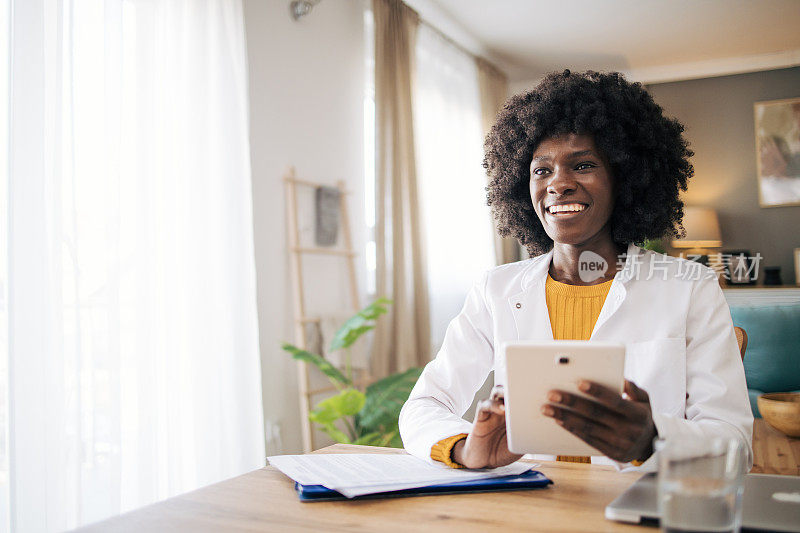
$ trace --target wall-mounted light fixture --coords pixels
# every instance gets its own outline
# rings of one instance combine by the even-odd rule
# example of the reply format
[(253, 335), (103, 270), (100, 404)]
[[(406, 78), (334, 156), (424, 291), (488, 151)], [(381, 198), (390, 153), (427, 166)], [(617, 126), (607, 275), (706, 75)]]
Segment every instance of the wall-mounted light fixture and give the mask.
[(293, 0), (290, 4), (290, 15), (295, 21), (306, 15), (310, 13), (314, 6), (315, 6), (322, 0)]

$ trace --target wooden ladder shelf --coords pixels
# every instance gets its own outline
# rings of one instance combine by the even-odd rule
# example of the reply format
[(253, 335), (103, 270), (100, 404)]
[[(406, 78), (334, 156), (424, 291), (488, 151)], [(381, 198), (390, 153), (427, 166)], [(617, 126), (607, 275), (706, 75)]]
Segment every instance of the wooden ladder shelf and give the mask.
[[(306, 323), (320, 323), (320, 317), (307, 316), (303, 275), (303, 256), (307, 254), (339, 256), (346, 261), (351, 306), (354, 312), (360, 310), (355, 263), (356, 253), (353, 249), (346, 198), (349, 194), (341, 180), (335, 184), (339, 191), (339, 214), (343, 248), (332, 248), (301, 246), (298, 218), (297, 186), (316, 188), (326, 184), (297, 179), (294, 167), (290, 167), (284, 178), (287, 209), (287, 222), (293, 291), (294, 331), (295, 345), (304, 350), (308, 349), (306, 338)], [(301, 424), (304, 450), (306, 454), (316, 448), (313, 428), (308, 416), (312, 406), (313, 396), (333, 392), (337, 388), (330, 386), (312, 389), (310, 385), (308, 363), (297, 361), (301, 415)], [(364, 386), (369, 379), (366, 375), (357, 380), (357, 384)]]

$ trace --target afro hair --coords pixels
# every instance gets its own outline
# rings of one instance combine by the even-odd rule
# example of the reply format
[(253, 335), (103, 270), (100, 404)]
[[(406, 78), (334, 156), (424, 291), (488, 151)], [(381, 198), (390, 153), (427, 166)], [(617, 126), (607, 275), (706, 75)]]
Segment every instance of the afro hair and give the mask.
[(693, 154), (682, 134), (685, 128), (677, 120), (665, 117), (660, 107), (640, 83), (630, 83), (619, 73), (601, 73), (590, 71), (575, 73), (566, 71), (547, 75), (533, 90), (512, 97), (505, 104), (486, 139), (483, 165), (488, 173), (487, 201), (492, 208), (500, 236), (514, 236), (532, 256), (548, 252), (554, 245), (534, 211), (529, 192), (530, 168), (533, 152), (544, 139), (571, 133), (592, 135), (596, 144), (609, 162), (615, 185), (615, 202), (610, 224), (613, 242), (623, 246), (685, 233), (681, 225), (683, 206), (678, 193), (685, 191), (694, 171), (689, 159)]

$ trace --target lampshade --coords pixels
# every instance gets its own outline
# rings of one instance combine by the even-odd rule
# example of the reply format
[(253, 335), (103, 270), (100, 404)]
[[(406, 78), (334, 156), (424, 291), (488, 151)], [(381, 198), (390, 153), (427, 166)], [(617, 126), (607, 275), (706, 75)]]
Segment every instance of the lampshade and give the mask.
[(684, 212), (683, 225), (686, 231), (686, 237), (672, 241), (672, 246), (676, 248), (716, 248), (722, 246), (720, 229), (717, 214), (713, 209), (702, 207), (685, 207)]

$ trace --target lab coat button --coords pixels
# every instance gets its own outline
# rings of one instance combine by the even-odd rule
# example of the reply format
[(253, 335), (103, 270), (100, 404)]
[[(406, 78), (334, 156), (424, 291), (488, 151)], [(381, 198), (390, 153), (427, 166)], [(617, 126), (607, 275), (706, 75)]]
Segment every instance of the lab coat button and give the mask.
[(522, 304), (518, 302), (516, 304), (516, 308), (519, 309), (523, 306), (520, 305)]

